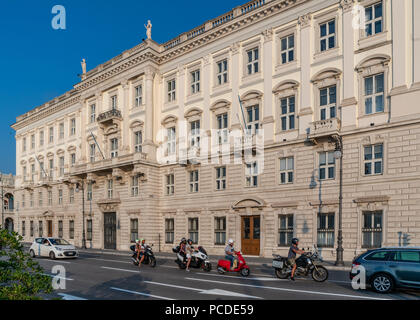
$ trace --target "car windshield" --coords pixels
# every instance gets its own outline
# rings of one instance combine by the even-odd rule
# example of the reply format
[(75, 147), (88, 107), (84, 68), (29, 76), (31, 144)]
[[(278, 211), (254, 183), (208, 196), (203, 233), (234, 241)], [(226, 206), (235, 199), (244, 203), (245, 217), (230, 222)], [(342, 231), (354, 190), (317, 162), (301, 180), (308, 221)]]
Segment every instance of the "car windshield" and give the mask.
[(49, 239), (52, 244), (55, 245), (70, 245), (70, 243), (63, 239)]

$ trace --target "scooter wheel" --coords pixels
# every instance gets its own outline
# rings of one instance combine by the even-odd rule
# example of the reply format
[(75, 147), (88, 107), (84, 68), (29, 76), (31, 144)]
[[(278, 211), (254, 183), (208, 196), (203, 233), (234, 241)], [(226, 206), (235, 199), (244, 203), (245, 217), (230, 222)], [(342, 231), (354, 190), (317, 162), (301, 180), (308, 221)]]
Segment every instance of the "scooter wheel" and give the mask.
[(209, 272), (212, 270), (212, 266), (211, 263), (209, 263), (204, 266), (204, 271)]
[(248, 277), (250, 273), (250, 269), (246, 268), (242, 269), (240, 272), (241, 276), (246, 277)]
[(154, 258), (150, 258), (150, 265), (152, 268), (156, 267), (156, 259)]
[(219, 266), (217, 270), (219, 274), (224, 274), (225, 272), (226, 271), (222, 268), (220, 267)]

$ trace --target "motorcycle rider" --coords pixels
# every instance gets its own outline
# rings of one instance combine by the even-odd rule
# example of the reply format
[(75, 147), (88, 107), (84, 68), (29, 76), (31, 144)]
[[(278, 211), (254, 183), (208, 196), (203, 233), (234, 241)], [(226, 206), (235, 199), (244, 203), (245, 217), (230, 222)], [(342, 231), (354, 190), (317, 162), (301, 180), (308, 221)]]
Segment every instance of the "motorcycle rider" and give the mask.
[(187, 262), (186, 271), (190, 272), (189, 267), (192, 259), (192, 255), (194, 251), (194, 247), (192, 245), (193, 241), (190, 239), (188, 239), (187, 242), (185, 249), (186, 250), (186, 254)]
[(232, 269), (233, 264), (235, 259), (234, 252), (235, 254), (234, 243), (233, 239), (229, 239), (228, 241), (228, 245), (225, 248), (225, 259), (229, 260), (230, 262), (230, 268)]
[[(137, 257), (138, 261), (139, 260), (139, 267), (140, 269), (141, 265), (145, 258), (145, 253), (146, 247), (145, 240), (143, 237), (140, 241), (140, 243), (138, 244)], [(140, 261), (139, 258), (139, 256), (140, 257)]]
[(183, 263), (184, 262), (184, 258), (186, 255), (186, 245), (187, 241), (185, 237), (183, 237), (179, 245), (179, 251), (177, 255), (178, 259)]
[(292, 244), (289, 250), (288, 256), (288, 260), (287, 260), (289, 264), (292, 268), (290, 280), (295, 281), (294, 276), (297, 267), (296, 262), (296, 255), (299, 254), (303, 254), (305, 250), (301, 250), (298, 248), (299, 240), (298, 238), (293, 238), (292, 240)]

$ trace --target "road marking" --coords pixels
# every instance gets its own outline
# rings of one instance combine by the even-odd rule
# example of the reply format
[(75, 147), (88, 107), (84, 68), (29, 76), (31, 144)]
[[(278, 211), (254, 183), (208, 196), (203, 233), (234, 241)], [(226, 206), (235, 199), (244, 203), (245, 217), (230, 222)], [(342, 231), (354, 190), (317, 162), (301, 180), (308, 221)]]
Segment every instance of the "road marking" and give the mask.
[(74, 281), (74, 279), (63, 277), (52, 274), (43, 273), (43, 275), (48, 276), (55, 278), (66, 280), (70, 281)]
[(256, 288), (273, 290), (290, 292), (303, 293), (320, 295), (335, 296), (351, 298), (367, 299), (376, 300), (390, 300), (392, 299), (387, 299), (370, 297), (354, 295), (343, 294), (333, 293), (314, 291), (302, 290), (294, 289), (290, 289), (274, 287), (270, 287), (258, 285), (244, 284), (227, 282), (210, 280), (205, 279), (193, 278), (184, 278), (188, 280), (207, 282), (223, 284), (228, 285), (239, 286), (252, 287)]
[(63, 300), (87, 300), (87, 299), (75, 296), (62, 293), (59, 293), (57, 294), (63, 297)]
[(209, 290), (181, 286), (169, 284), (150, 281), (144, 281), (144, 283), (146, 283), (163, 286), (176, 288), (190, 290), (199, 292), (200, 294), (215, 295), (219, 295), (239, 297), (247, 298), (262, 299), (261, 297), (252, 296), (234, 292), (225, 290), (217, 289), (207, 289)]
[(131, 270), (125, 269), (115, 268), (102, 266), (101, 268), (106, 269), (114, 270), (119, 271), (130, 272), (135, 273), (139, 273), (139, 270)]
[(218, 277), (222, 277), (234, 279), (238, 279), (264, 281), (274, 281), (279, 280), (269, 276), (257, 277), (242, 277), (223, 275), (217, 274), (203, 273), (199, 274), (201, 275), (205, 275)]
[(124, 261), (113, 260), (107, 259), (91, 258), (83, 258), (85, 261), (85, 259), (102, 261), (111, 262), (121, 263), (128, 264), (132, 264), (132, 262)]
[(154, 298), (164, 300), (176, 300), (171, 298), (166, 297), (149, 294), (140, 292), (123, 289), (114, 287), (111, 287), (110, 289), (133, 294), (145, 296)]
[(41, 259), (38, 258), (35, 260), (40, 262), (43, 261), (48, 262), (52, 262), (58, 264), (64, 263), (65, 264), (70, 264), (70, 262), (66, 261), (57, 260)]

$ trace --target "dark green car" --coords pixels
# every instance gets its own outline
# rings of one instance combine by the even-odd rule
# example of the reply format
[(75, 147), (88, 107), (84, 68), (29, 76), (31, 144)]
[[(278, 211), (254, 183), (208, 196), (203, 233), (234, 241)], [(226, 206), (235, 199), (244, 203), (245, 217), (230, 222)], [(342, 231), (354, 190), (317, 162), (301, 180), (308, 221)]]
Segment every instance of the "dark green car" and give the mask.
[(370, 284), (375, 291), (381, 293), (388, 293), (397, 287), (404, 288), (409, 288), (420, 289), (420, 247), (388, 247), (370, 250), (356, 257), (353, 261), (353, 266), (350, 275), (350, 279), (354, 278), (358, 272), (357, 269), (360, 265), (365, 268), (366, 284)]

